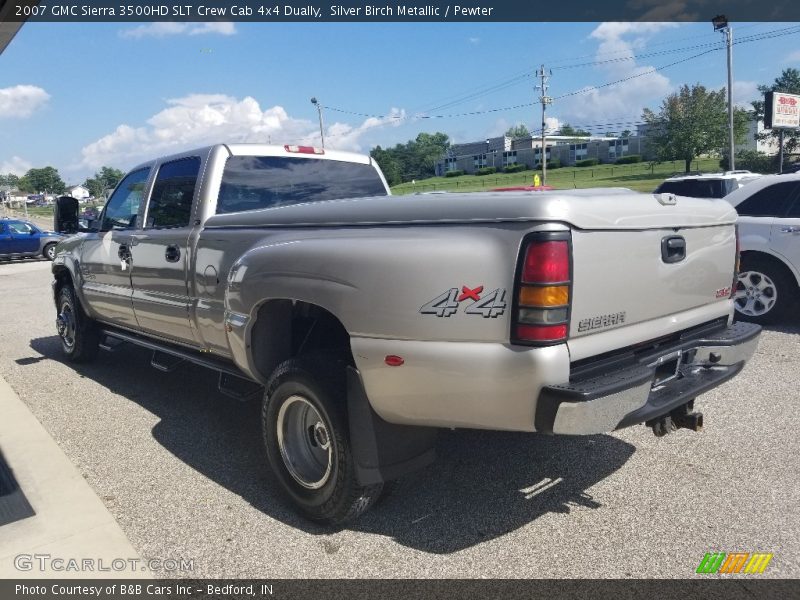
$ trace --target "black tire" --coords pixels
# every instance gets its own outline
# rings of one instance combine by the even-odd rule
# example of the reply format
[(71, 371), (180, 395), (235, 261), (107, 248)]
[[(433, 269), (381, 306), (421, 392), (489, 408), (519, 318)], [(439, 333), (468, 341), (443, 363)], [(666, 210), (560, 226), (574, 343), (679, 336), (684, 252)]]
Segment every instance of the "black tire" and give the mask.
[(48, 243), (43, 249), (42, 255), (48, 260), (52, 261), (55, 257), (55, 251), (56, 243)]
[(279, 482), (283, 491), (302, 515), (316, 522), (327, 525), (341, 525), (365, 512), (376, 502), (382, 491), (383, 484), (363, 486), (358, 483), (351, 451), (346, 410), (345, 363), (331, 358), (309, 356), (287, 360), (276, 368), (266, 388), (262, 414), (263, 437), (269, 463)]
[(96, 358), (99, 351), (100, 334), (96, 323), (85, 314), (76, 297), (73, 287), (67, 284), (60, 289), (58, 297), (57, 318), (57, 326), (63, 353), (70, 362), (88, 362)]
[(737, 319), (762, 324), (774, 324), (784, 319), (797, 301), (798, 288), (796, 283), (788, 272), (777, 263), (771, 260), (758, 257), (744, 257), (741, 262), (740, 273), (736, 286), (734, 301)]

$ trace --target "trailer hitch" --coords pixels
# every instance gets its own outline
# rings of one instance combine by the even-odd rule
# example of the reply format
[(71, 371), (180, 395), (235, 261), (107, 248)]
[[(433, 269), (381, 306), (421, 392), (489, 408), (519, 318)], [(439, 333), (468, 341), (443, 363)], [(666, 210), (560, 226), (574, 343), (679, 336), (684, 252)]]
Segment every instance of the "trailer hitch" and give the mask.
[(701, 431), (703, 427), (703, 413), (693, 411), (694, 399), (674, 409), (668, 414), (646, 422), (645, 424), (652, 428), (653, 432), (657, 437), (661, 437), (678, 429), (685, 428), (694, 431)]

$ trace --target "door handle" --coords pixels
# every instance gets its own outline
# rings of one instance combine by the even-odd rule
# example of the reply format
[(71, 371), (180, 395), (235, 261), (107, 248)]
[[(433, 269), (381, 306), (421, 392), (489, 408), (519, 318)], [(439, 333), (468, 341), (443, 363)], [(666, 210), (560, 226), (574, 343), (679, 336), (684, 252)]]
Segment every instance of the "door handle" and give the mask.
[(177, 245), (168, 245), (165, 252), (165, 257), (168, 262), (178, 262), (180, 258), (181, 254), (180, 249)]
[(780, 229), (781, 233), (794, 233), (792, 234), (800, 233), (800, 227), (792, 226), (788, 226)]

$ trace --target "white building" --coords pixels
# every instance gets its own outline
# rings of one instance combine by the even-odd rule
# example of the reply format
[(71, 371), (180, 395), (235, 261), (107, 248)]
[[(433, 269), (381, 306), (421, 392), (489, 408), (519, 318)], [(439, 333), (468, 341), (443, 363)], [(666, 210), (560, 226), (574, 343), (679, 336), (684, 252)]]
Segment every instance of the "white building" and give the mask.
[(748, 128), (746, 133), (744, 142), (736, 145), (736, 151), (742, 150), (755, 151), (761, 152), (768, 155), (777, 155), (779, 151), (779, 145), (776, 139), (772, 138), (768, 138), (764, 141), (758, 140), (757, 135), (765, 131), (763, 120), (757, 120), (753, 119), (748, 121)]
[(72, 187), (68, 190), (70, 196), (81, 201), (87, 200), (90, 196), (90, 193), (87, 187), (80, 185)]

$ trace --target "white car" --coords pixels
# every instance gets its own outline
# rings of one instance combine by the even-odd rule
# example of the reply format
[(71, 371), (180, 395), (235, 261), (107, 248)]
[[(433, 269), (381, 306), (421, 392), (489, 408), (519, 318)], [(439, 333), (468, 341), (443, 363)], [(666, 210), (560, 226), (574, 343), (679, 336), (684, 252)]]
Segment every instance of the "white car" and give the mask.
[(751, 182), (759, 179), (761, 175), (744, 170), (737, 170), (721, 173), (715, 173), (684, 175), (668, 178), (657, 187), (654, 193), (670, 193), (681, 196), (699, 198), (722, 198)]
[(763, 176), (743, 187), (730, 193), (724, 199), (732, 204), (739, 214), (738, 223), (741, 248), (741, 265), (736, 287), (734, 305), (740, 319), (764, 324), (777, 322), (790, 314), (800, 297), (800, 174)]

